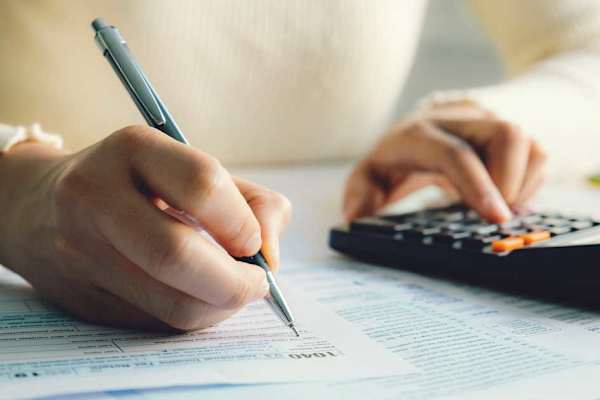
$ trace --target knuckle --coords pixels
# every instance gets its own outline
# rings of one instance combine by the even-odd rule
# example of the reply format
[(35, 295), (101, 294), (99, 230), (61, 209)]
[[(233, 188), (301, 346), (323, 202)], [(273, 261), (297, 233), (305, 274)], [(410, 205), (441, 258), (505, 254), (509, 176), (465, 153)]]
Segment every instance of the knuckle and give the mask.
[(525, 135), (517, 127), (510, 123), (505, 121), (498, 121), (497, 124), (496, 129), (498, 137), (502, 140), (504, 145), (509, 145), (520, 142), (526, 139)]
[(148, 253), (148, 260), (147, 267), (152, 275), (157, 279), (163, 281), (169, 277), (178, 275), (178, 270), (182, 265), (182, 260), (187, 249), (189, 238), (173, 237), (165, 240), (164, 238), (153, 238), (148, 240), (147, 248), (151, 249)]
[(258, 222), (252, 213), (248, 212), (239, 225), (233, 225), (234, 228), (229, 235), (229, 240), (233, 246), (237, 248), (238, 252), (243, 252), (246, 244), (250, 238), (260, 232), (260, 228)]
[(450, 145), (446, 147), (446, 155), (449, 160), (455, 164), (462, 164), (466, 161), (473, 156), (473, 152), (469, 145), (465, 142), (459, 139), (455, 139)]
[(271, 197), (272, 195), (272, 202), (275, 208), (276, 208), (281, 211), (284, 215), (288, 215), (291, 214), (292, 210), (292, 205), (289, 199), (285, 196), (277, 192), (272, 192)]
[(546, 150), (536, 141), (532, 141), (531, 152), (533, 158), (537, 161), (541, 163), (545, 163), (547, 160), (548, 156)]
[(117, 131), (107, 138), (105, 142), (109, 145), (113, 145), (127, 149), (137, 149), (142, 144), (146, 142), (151, 135), (150, 128), (140, 125), (132, 125)]
[(199, 194), (201, 198), (207, 198), (221, 186), (225, 179), (224, 169), (216, 158), (208, 155), (204, 155), (200, 156), (197, 156), (190, 159), (188, 175), (186, 180), (188, 193), (184, 193), (192, 198), (197, 198)]
[(422, 136), (424, 132), (426, 132), (430, 129), (429, 122), (421, 119), (416, 120), (412, 121), (402, 128), (400, 132), (405, 139), (410, 140), (418, 139)]
[(143, 125), (131, 125), (117, 131), (112, 135), (116, 141), (121, 143), (125, 145), (138, 145), (140, 141), (145, 141), (149, 137), (153, 137), (154, 135), (151, 128), (147, 126)]

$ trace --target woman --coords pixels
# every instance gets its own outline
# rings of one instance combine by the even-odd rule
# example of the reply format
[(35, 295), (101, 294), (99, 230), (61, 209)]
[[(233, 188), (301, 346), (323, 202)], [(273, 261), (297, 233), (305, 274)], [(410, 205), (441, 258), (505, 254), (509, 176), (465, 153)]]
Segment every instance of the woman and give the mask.
[[(267, 289), (262, 271), (237, 262), (183, 224), (161, 212), (167, 204), (191, 215), (233, 256), (251, 255), (262, 247), (274, 269), (278, 264), (278, 235), (289, 220), (290, 204), (282, 195), (230, 175), (222, 165), (318, 160), (356, 157), (373, 145), (348, 180), (344, 211), (348, 219), (367, 214), (425, 184), (435, 183), (459, 192), (465, 202), (491, 221), (510, 219), (510, 208), (525, 203), (543, 181), (544, 153), (531, 132), (551, 144), (554, 138), (576, 131), (581, 141), (596, 131), (598, 125), (600, 6), (595, 0), (472, 1), (474, 8), (498, 44), (514, 79), (498, 86), (431, 97), (413, 114), (390, 125), (389, 117), (412, 62), (425, 4), (423, 0), (413, 2), (344, 0), (317, 2), (263, 0), (254, 2), (181, 0), (176, 2), (141, 1), (69, 2), (62, 0), (35, 2), (1, 0), (0, 120), (6, 123), (1, 130), (0, 185), (0, 262), (26, 278), (42, 295), (78, 315), (93, 321), (138, 326), (165, 325), (184, 330), (206, 327), (229, 316), (247, 302), (264, 296)], [(143, 66), (196, 148), (185, 147), (143, 125), (134, 106), (93, 46), (88, 23), (98, 15), (120, 27)], [(61, 149), (59, 137), (43, 133), (37, 124), (28, 129), (13, 125), (40, 121), (46, 129), (62, 133), (70, 151)], [(547, 126), (543, 123), (553, 114), (562, 117)]]

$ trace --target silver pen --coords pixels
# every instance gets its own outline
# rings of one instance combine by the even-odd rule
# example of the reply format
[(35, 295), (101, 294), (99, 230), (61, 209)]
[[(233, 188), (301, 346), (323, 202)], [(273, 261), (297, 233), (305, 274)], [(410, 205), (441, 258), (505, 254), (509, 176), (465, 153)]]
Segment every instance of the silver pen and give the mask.
[[(95, 41), (105, 57), (123, 84), (138, 108), (149, 125), (161, 131), (176, 140), (185, 144), (190, 144), (170, 114), (138, 64), (133, 57), (118, 29), (105, 23), (102, 19), (96, 18), (91, 25), (95, 32)], [(238, 260), (256, 265), (262, 268), (265, 272), (270, 289), (269, 294), (265, 299), (277, 315), (298, 337), (300, 336), (295, 326), (295, 320), (283, 295), (263, 255), (260, 251), (255, 256), (238, 258)]]

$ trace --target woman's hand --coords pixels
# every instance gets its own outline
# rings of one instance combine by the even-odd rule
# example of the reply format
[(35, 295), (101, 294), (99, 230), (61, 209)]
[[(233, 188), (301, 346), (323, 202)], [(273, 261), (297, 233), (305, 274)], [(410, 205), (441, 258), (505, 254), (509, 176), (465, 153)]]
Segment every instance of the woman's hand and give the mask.
[(493, 222), (503, 222), (511, 217), (510, 207), (522, 205), (531, 197), (543, 182), (545, 155), (538, 143), (521, 132), (516, 126), (497, 118), (491, 113), (469, 102), (462, 102), (433, 107), (416, 114), (402, 121), (393, 128), (357, 166), (349, 178), (345, 192), (344, 211), (347, 220), (368, 215), (426, 185), (436, 184), (447, 190), (458, 193), (464, 202), (485, 218)]
[[(212, 157), (198, 150), (176, 142), (152, 128), (137, 126), (123, 129), (99, 143), (76, 154), (59, 153), (40, 144), (22, 144), (0, 159), (0, 219), (7, 222), (1, 228), (0, 261), (23, 276), (45, 297), (79, 316), (91, 321), (128, 326), (190, 330), (209, 326), (226, 318), (248, 302), (265, 297), (268, 290), (264, 272), (258, 267), (236, 261), (230, 256), (251, 256), (262, 248), (272, 265), (278, 267), (278, 236), (290, 218), (290, 204), (284, 196), (246, 181), (234, 178)], [(166, 204), (194, 218), (229, 254), (209, 241), (190, 226), (182, 223), (160, 209)]]

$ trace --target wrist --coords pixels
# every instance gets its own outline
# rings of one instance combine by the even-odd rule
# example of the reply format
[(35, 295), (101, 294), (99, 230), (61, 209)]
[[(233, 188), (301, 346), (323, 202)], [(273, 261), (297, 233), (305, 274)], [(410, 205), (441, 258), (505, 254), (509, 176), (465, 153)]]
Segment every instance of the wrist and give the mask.
[(61, 162), (65, 158), (66, 152), (44, 144), (33, 142), (23, 142), (12, 147), (10, 151), (0, 154), (0, 239), (0, 263), (20, 274), (22, 270), (28, 263), (27, 259), (35, 252), (36, 240), (36, 232), (40, 231), (39, 227), (45, 226), (52, 223), (51, 208), (46, 205), (52, 202), (52, 187), (59, 173)]

